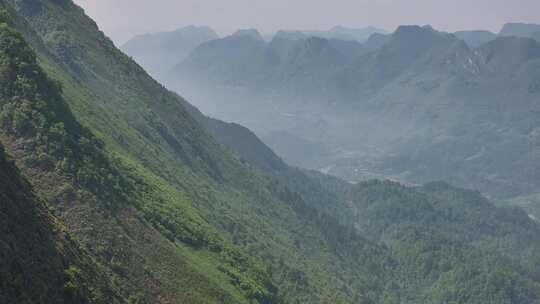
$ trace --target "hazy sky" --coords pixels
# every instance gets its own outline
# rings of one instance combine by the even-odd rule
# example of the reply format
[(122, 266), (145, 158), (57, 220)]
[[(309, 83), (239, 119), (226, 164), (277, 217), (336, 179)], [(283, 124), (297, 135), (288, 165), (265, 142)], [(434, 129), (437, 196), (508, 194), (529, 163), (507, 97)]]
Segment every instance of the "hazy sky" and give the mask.
[(371, 25), (390, 30), (401, 24), (430, 24), (439, 30), (452, 31), (467, 29), (486, 29), (498, 32), (503, 24), (510, 21), (540, 23), (540, 0), (333, 0), (329, 1), (313, 0), (73, 0), (85, 9), (87, 13), (97, 21), (101, 29), (118, 43), (122, 43), (135, 34), (173, 29), (191, 24), (211, 26), (220, 33), (227, 33), (239, 28), (256, 27), (264, 33), (271, 33), (279, 29), (327, 29), (335, 25), (342, 25), (352, 27), (360, 27)]

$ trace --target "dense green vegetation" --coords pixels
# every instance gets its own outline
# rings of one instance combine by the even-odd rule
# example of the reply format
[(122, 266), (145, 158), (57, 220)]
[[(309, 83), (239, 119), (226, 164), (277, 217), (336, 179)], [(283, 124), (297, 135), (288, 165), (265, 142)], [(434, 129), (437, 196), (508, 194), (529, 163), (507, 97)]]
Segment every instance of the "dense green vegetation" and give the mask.
[[(8, 303), (23, 299), (29, 303), (51, 302), (208, 303), (538, 303), (538, 225), (521, 211), (498, 209), (477, 194), (435, 184), (419, 188), (406, 188), (393, 183), (375, 182), (355, 186), (325, 176), (288, 167), (252, 133), (243, 127), (206, 118), (175, 94), (166, 90), (112, 44), (72, 1), (0, 1), (4, 10), (0, 28), (1, 140), (36, 193), (18, 198), (11, 193), (31, 193), (27, 183), (16, 183), (20, 176), (0, 152), (0, 191), (3, 211), (21, 207), (21, 212), (32, 212), (25, 202), (38, 202), (45, 213), (45, 203), (62, 224), (48, 217), (69, 245), (52, 237), (39, 239), (30, 233), (36, 228), (49, 229), (41, 219), (29, 216), (13, 222), (26, 234), (4, 233), (0, 239), (1, 257), (35, 258), (40, 251), (45, 260), (26, 270), (28, 276), (37, 278), (33, 291), (16, 279), (20, 269), (10, 269), (6, 259), (0, 260), (1, 279), (14, 277), (16, 285), (6, 286)], [(64, 260), (58, 248), (79, 248)], [(51, 299), (34, 298), (46, 294), (51, 287)]]
[(408, 301), (421, 302), (448, 303), (454, 301), (465, 303), (526, 303), (539, 301), (540, 291), (538, 282), (540, 257), (539, 253), (540, 243), (538, 236), (539, 226), (528, 218), (522, 210), (509, 208), (496, 208), (477, 192), (456, 189), (444, 183), (434, 183), (418, 188), (405, 188), (395, 183), (374, 181), (354, 186), (349, 195), (355, 206), (355, 220), (357, 227), (373, 240), (388, 245), (393, 256), (399, 263), (397, 284), (410, 284), (414, 281), (421, 286), (431, 285), (430, 292), (424, 295), (420, 293), (402, 294)]
[[(61, 96), (61, 84), (50, 79), (37, 64), (34, 52), (26, 44), (21, 35), (3, 22), (0, 26), (0, 51), (1, 69), (0, 82), (2, 89), (0, 96), (0, 122), (2, 133), (8, 141), (12, 139), (21, 142), (21, 148), (27, 152), (22, 160), (28, 167), (38, 167), (45, 170), (56, 172), (69, 177), (74, 186), (86, 189), (101, 197), (103, 202), (110, 204), (128, 199), (120, 196), (124, 190), (128, 191), (130, 186), (106, 159), (103, 149), (103, 143), (94, 137), (88, 129), (82, 127), (78, 124)], [(66, 185), (65, 195), (75, 194), (66, 192), (75, 191)]]

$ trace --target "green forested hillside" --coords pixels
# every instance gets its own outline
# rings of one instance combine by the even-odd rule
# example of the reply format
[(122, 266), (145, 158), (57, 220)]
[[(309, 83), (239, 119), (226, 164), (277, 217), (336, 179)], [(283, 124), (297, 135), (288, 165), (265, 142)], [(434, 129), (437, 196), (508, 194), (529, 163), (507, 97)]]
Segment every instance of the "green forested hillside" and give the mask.
[(538, 224), (528, 218), (527, 214), (518, 208), (496, 208), (477, 192), (456, 189), (442, 182), (433, 183), (417, 188), (407, 188), (392, 182), (371, 181), (351, 187), (347, 195), (353, 206), (352, 216), (356, 226), (365, 236), (378, 243), (386, 244), (398, 266), (394, 271), (397, 286), (416, 284), (429, 287), (427, 294), (415, 289), (412, 293), (400, 292), (401, 301), (416, 303), (526, 303), (539, 301), (538, 273), (540, 262), (540, 241), (537, 235), (540, 230)]
[[(288, 167), (246, 128), (209, 119), (148, 76), (139, 66), (115, 48), (85, 13), (69, 0), (1, 0), (3, 10), (0, 28), (0, 139), (22, 173), (35, 190), (35, 200), (45, 203), (80, 249), (81, 261), (59, 263), (55, 249), (46, 254), (54, 260), (47, 269), (27, 269), (29, 276), (49, 281), (45, 286), (38, 281), (36, 291), (59, 285), (81, 297), (76, 302), (172, 303), (539, 303), (536, 247), (539, 225), (519, 212), (497, 209), (480, 196), (472, 196), (482, 207), (478, 212), (486, 215), (484, 223), (466, 208), (436, 208), (439, 204), (467, 206), (463, 191), (449, 187), (406, 188), (392, 183), (378, 182), (353, 186), (342, 181)], [(19, 245), (27, 254), (52, 243), (45, 240), (26, 243), (10, 231), (0, 237), (6, 255)], [(11, 300), (29, 296), (28, 303), (48, 303), (62, 296), (53, 293), (50, 299), (35, 299), (27, 284), (2, 287)], [(5, 207), (24, 206), (25, 198), (9, 196), (13, 189), (30, 189), (8, 184), (0, 193), (9, 198)], [(16, 180), (18, 175), (0, 163), (3, 180)], [(20, 273), (20, 269), (8, 270), (1, 259), (2, 276)], [(27, 218), (28, 224), (46, 228), (39, 219)], [(519, 252), (507, 249), (522, 246)]]

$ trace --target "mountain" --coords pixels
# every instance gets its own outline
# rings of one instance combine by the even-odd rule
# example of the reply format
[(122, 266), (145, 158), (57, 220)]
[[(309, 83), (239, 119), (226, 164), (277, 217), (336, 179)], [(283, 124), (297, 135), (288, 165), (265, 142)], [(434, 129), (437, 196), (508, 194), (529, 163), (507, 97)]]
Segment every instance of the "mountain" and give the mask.
[[(331, 77), (337, 72), (371, 50), (358, 42), (288, 34), (280, 33), (269, 42), (265, 42), (256, 37), (245, 35), (234, 35), (203, 44), (193, 52), (191, 56), (174, 68), (171, 73), (161, 78), (167, 86), (185, 94), (189, 99), (208, 100), (210, 104), (214, 98), (199, 98), (198, 95), (214, 94), (221, 89), (235, 88), (235, 94), (248, 95), (239, 98), (235, 96), (229, 98), (229, 93), (222, 96), (223, 102), (232, 105), (226, 111), (241, 113), (243, 106), (235, 104), (251, 98), (251, 87), (262, 93), (272, 95), (271, 99), (278, 102), (282, 99), (279, 95), (288, 95), (304, 99), (314, 98), (318, 100), (332, 98), (341, 90)], [(203, 111), (212, 115), (216, 107), (197, 104)], [(205, 84), (216, 84), (220, 87), (210, 92), (204, 89)], [(270, 103), (259, 108), (273, 107)], [(319, 88), (312, 91), (313, 85)]]
[(274, 38), (278, 38), (297, 39), (301, 38), (303, 39), (311, 37), (315, 37), (327, 39), (331, 39), (349, 41), (354, 41), (362, 43), (366, 41), (370, 36), (377, 33), (380, 34), (388, 34), (385, 30), (373, 27), (358, 28), (358, 29), (353, 28), (349, 28), (341, 26), (336, 26), (327, 31), (315, 30), (306, 30), (302, 31), (296, 30), (282, 30), (277, 32)]
[(241, 37), (246, 36), (244, 37), (249, 37), (260, 42), (264, 42), (265, 40), (258, 30), (254, 29), (241, 29), (230, 35), (233, 37)]
[[(14, 299), (45, 296), (44, 279), (60, 287), (51, 290), (51, 298), (23, 299), (23, 303), (62, 302), (60, 291), (81, 296), (65, 303), (124, 303), (385, 303), (452, 302), (459, 303), (538, 303), (538, 224), (521, 211), (495, 207), (480, 195), (443, 185), (408, 188), (387, 181), (353, 185), (328, 176), (288, 167), (248, 129), (204, 116), (175, 93), (169, 92), (116, 47), (72, 1), (0, 0), (3, 21), (0, 30), (1, 97), (0, 102), (0, 140), (13, 160), (7, 163), (1, 152), (0, 170), (2, 203), (1, 215), (8, 214), (8, 233), (0, 235), (2, 257), (10, 253), (44, 258), (43, 268), (24, 267), (30, 278), (38, 278), (35, 288), (13, 284)], [(48, 208), (66, 232), (55, 235), (69, 235), (73, 245), (51, 244), (51, 217), (46, 214)], [(80, 246), (80, 263), (74, 258), (61, 265), (56, 251)], [(20, 225), (18, 211), (44, 210), (45, 220), (23, 214), (24, 225)], [(309, 55), (328, 55), (328, 46), (315, 41)], [(22, 272), (21, 267), (5, 270), (2, 258), (1, 278)], [(257, 45), (243, 36), (232, 39), (250, 46)], [(42, 239), (33, 237), (35, 225), (44, 231)], [(34, 241), (18, 237), (20, 229)], [(404, 230), (413, 218), (423, 219)], [(40, 246), (53, 249), (42, 252)], [(405, 234), (393, 235), (394, 229)]]
[[(301, 36), (280, 33), (267, 45), (256, 39), (246, 39), (240, 41), (234, 36), (200, 46), (188, 59), (175, 68), (172, 75), (178, 78), (177, 83), (194, 82), (198, 78), (221, 84), (254, 87), (265, 92), (274, 91), (278, 94), (283, 94), (285, 98), (306, 98), (302, 92), (308, 92), (310, 98), (315, 98), (322, 101), (335, 98), (341, 94), (348, 94), (348, 88), (343, 87), (348, 79), (342, 79), (342, 71), (346, 71), (351, 65), (364, 59), (375, 47), (366, 48), (360, 43), (312, 37), (297, 39)], [(380, 43), (384, 48), (380, 50), (377, 64), (372, 64), (376, 74), (387, 73), (393, 74), (388, 69), (403, 69), (402, 65), (413, 64), (413, 59), (418, 57), (417, 52), (427, 52), (431, 47), (435, 48), (437, 43), (452, 40), (449, 35), (412, 26), (404, 27), (399, 28), (386, 43)], [(172, 79), (169, 84), (174, 88), (178, 87)], [(385, 75), (379, 75), (372, 78), (381, 77), (386, 82)], [(188, 84), (181, 87), (187, 89)], [(440, 45), (441, 49), (447, 45)], [(251, 46), (256, 45), (257, 49)], [(251, 45), (247, 45), (250, 40)]]
[(540, 25), (538, 24), (515, 23), (508, 23), (504, 25), (499, 34), (499, 36), (513, 36), (530, 38), (533, 34), (539, 31), (540, 31)]
[(132, 38), (121, 47), (122, 51), (131, 56), (147, 70), (151, 75), (157, 75), (164, 73), (187, 57), (193, 49), (205, 42), (219, 38), (217, 34), (209, 27), (204, 27), (188, 26), (171, 32), (161, 32), (153, 34), (138, 35)]
[[(392, 36), (389, 41), (385, 44), (375, 53), (368, 54), (349, 70), (345, 69), (346, 80), (355, 80), (347, 74), (354, 74), (361, 79), (365, 79), (364, 83), (359, 84), (369, 91), (376, 92), (382, 86), (396, 78), (409, 69), (413, 67), (434, 54), (441, 53), (455, 43), (455, 39), (450, 35), (443, 33), (437, 32), (430, 28), (424, 28), (417, 26), (400, 26)], [(342, 87), (346, 84), (340, 84), (344, 91), (351, 90), (350, 93), (359, 89), (360, 87), (351, 83), (348, 87)]]
[(495, 39), (496, 39), (497, 35), (491, 32), (487, 31), (483, 31), (477, 30), (479, 31), (461, 31), (453, 33), (456, 37), (464, 41), (469, 46), (472, 48), (475, 48), (480, 46)]
[[(528, 38), (502, 37), (492, 40), (473, 49), (455, 35), (439, 32), (429, 27), (401, 26), (390, 36), (372, 36), (373, 48), (367, 43), (353, 48), (345, 55), (344, 49), (330, 40), (297, 39), (281, 35), (269, 43), (269, 50), (260, 45), (259, 54), (272, 54), (273, 61), (258, 60), (256, 64), (240, 58), (232, 60), (224, 53), (216, 51), (200, 65), (190, 58), (176, 68), (177, 79), (168, 81), (170, 87), (185, 92), (193, 102), (216, 117), (245, 124), (259, 134), (286, 132), (308, 142), (317, 142), (332, 149), (332, 156), (322, 155), (306, 164), (308, 150), (293, 151), (284, 146), (273, 146), (287, 161), (356, 181), (374, 178), (391, 178), (414, 184), (420, 184), (435, 180), (445, 180), (460, 186), (474, 187), (493, 197), (506, 198), (536, 193), (536, 145), (533, 140), (537, 123), (534, 113), (538, 110), (534, 101), (538, 94), (537, 85), (538, 43)], [(219, 72), (213, 66), (228, 71), (235, 68), (226, 64), (237, 61), (254, 69), (237, 77)]]

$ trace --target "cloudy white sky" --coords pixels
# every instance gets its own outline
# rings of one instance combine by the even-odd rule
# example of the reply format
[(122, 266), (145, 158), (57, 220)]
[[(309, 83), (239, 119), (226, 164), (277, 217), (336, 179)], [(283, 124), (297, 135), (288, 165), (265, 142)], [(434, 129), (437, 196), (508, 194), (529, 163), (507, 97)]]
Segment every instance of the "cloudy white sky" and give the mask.
[(453, 31), (467, 29), (486, 29), (498, 32), (504, 23), (512, 21), (540, 23), (540, 0), (333, 0), (329, 1), (315, 0), (73, 0), (85, 9), (88, 14), (96, 20), (101, 28), (120, 45), (135, 34), (173, 29), (191, 24), (200, 25), (209, 25), (221, 33), (227, 33), (239, 28), (255, 27), (265, 33), (271, 33), (279, 29), (327, 29), (335, 25), (342, 25), (352, 27), (360, 27), (371, 25), (390, 30), (401, 24), (430, 24), (440, 30)]

